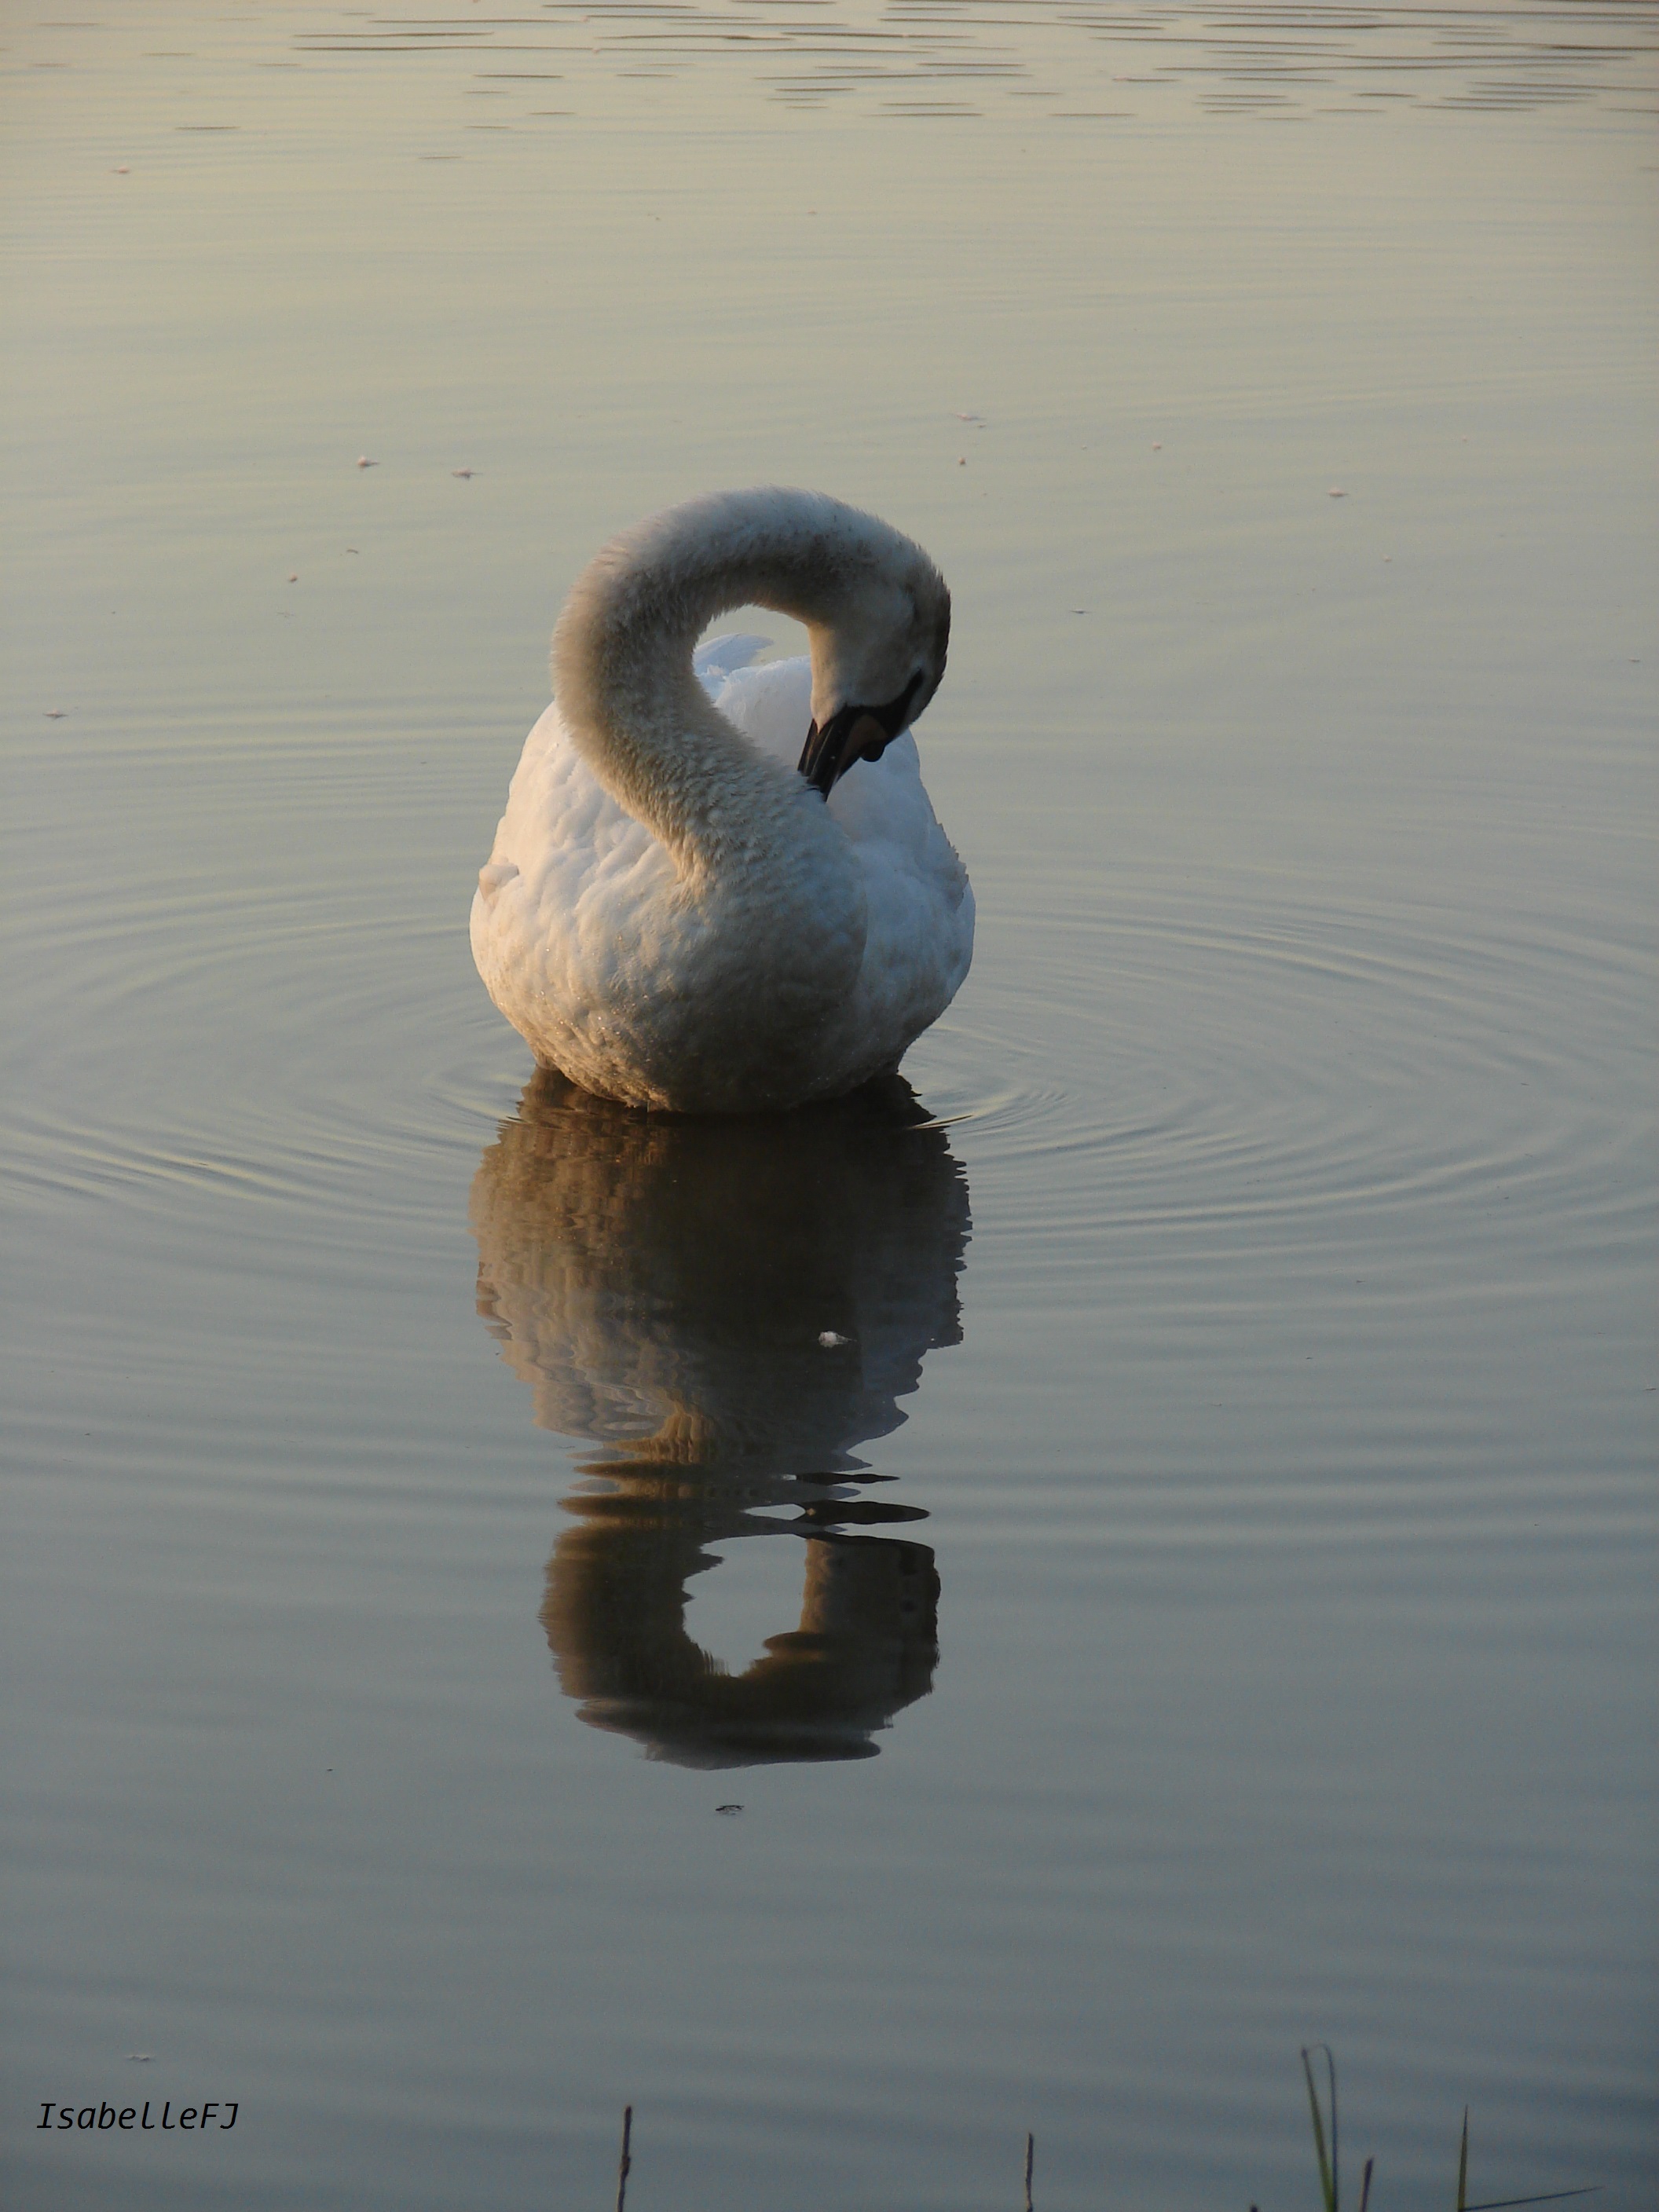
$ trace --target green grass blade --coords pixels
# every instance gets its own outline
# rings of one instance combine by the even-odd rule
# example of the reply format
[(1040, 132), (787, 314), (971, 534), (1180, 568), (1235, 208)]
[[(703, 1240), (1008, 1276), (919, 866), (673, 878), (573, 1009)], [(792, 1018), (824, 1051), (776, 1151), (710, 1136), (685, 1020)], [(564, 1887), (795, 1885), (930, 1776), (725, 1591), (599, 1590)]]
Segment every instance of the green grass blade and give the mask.
[[(1339, 2171), (1337, 2162), (1337, 2094), (1334, 2058), (1328, 2045), (1303, 2048), (1301, 2055), (1308, 2092), (1325, 2212), (1339, 2212)], [(1323, 2051), (1327, 2063), (1331, 2111), (1331, 2127), (1328, 2154), (1325, 2129), (1311, 2063), (1311, 2051)]]
[(1466, 2105), (1463, 2118), (1458, 2174), (1455, 2212), (1467, 2212), (1467, 2179), (1468, 2149), (1468, 2108)]

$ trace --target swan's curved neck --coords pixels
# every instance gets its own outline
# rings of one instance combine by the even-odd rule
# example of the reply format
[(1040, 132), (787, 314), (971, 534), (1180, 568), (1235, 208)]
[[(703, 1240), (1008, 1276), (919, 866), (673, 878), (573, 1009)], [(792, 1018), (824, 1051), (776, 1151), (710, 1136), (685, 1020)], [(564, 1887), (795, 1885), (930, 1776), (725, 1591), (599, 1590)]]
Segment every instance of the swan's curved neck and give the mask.
[(820, 495), (767, 491), (712, 495), (647, 520), (605, 547), (577, 581), (554, 632), (553, 681), (562, 723), (603, 783), (668, 847), (684, 868), (719, 867), (739, 847), (750, 867), (823, 831), (823, 815), (804, 781), (757, 754), (711, 703), (691, 667), (695, 643), (709, 623), (739, 605), (760, 604), (805, 622), (811, 636), (815, 676), (884, 549), (883, 539), (904, 542), (872, 519)]

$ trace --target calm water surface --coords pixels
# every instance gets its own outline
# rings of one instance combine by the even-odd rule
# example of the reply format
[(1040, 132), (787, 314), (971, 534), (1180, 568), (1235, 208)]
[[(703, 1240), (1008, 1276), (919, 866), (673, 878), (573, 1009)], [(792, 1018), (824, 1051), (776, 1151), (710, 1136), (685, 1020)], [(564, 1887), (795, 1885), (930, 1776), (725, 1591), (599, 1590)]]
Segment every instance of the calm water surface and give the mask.
[[(1653, 775), (1654, 7), (759, 3), (54, 8), (5, 21), (8, 1088), (0, 1146), (9, 1209), (8, 2203), (21, 2208), (592, 2206), (609, 2201), (621, 2106), (633, 2100), (638, 2212), (1012, 2207), (1030, 2128), (1042, 2209), (1313, 2204), (1297, 2046), (1336, 2046), (1348, 2154), (1377, 2153), (1379, 2207), (1449, 2202), (1462, 2107), (1473, 2106), (1472, 2203), (1597, 2183), (1620, 2212), (1655, 2195)], [(951, 677), (921, 731), (929, 786), (976, 882), (981, 925), (969, 984), (889, 1090), (777, 1125), (647, 1122), (539, 1080), (471, 972), (465, 918), (569, 577), (610, 530), (693, 490), (768, 479), (820, 485), (886, 514), (936, 554), (957, 599)], [(229, 2133), (39, 2132), (41, 2104), (239, 2101)]]

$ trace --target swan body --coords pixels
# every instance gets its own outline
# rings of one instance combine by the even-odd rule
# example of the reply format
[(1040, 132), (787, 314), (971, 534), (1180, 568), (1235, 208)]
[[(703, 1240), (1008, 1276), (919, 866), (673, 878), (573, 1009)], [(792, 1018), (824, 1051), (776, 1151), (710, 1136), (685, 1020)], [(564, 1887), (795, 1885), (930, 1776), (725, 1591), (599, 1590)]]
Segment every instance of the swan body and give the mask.
[[(554, 701), (530, 732), (471, 910), (471, 947), (491, 998), (546, 1065), (594, 1093), (639, 1106), (693, 1113), (767, 1110), (841, 1095), (891, 1067), (954, 997), (971, 960), (975, 905), (964, 868), (933, 816), (909, 726), (938, 688), (948, 645), (949, 593), (925, 552), (883, 522), (818, 494), (762, 490), (712, 495), (651, 517), (605, 547), (576, 582), (554, 634)], [(693, 654), (706, 624), (749, 602), (793, 615), (808, 626), (811, 659), (747, 665), (762, 639), (721, 640)]]

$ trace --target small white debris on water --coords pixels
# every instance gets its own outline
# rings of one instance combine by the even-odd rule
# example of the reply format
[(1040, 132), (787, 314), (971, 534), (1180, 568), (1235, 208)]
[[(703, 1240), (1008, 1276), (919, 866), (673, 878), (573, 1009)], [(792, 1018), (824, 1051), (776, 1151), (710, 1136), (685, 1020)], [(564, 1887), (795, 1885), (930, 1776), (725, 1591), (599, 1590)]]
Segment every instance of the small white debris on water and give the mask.
[(1152, 445), (1151, 450), (1157, 452), (1162, 450), (1162, 445), (1161, 441), (1153, 441)]
[(365, 455), (360, 455), (357, 459), (356, 465), (359, 469), (366, 469), (379, 465), (378, 461)]
[(453, 477), (459, 479), (471, 479), (475, 472), (470, 466), (452, 470), (451, 473)]
[(297, 573), (290, 573), (288, 577), (288, 580), (290, 584), (296, 583), (299, 580)]
[(52, 720), (64, 719), (66, 710), (57, 709), (53, 710), (45, 710), (45, 718)]
[(113, 169), (112, 173), (120, 175), (125, 175), (130, 173), (130, 167), (125, 165), (119, 165)]
[(824, 1330), (819, 1334), (817, 1341), (823, 1348), (833, 1348), (845, 1345), (852, 1341), (849, 1338), (833, 1330)]
[(1338, 487), (1333, 487), (1329, 489), (1328, 495), (1334, 499), (1344, 498), (1348, 495), (1344, 489)]

